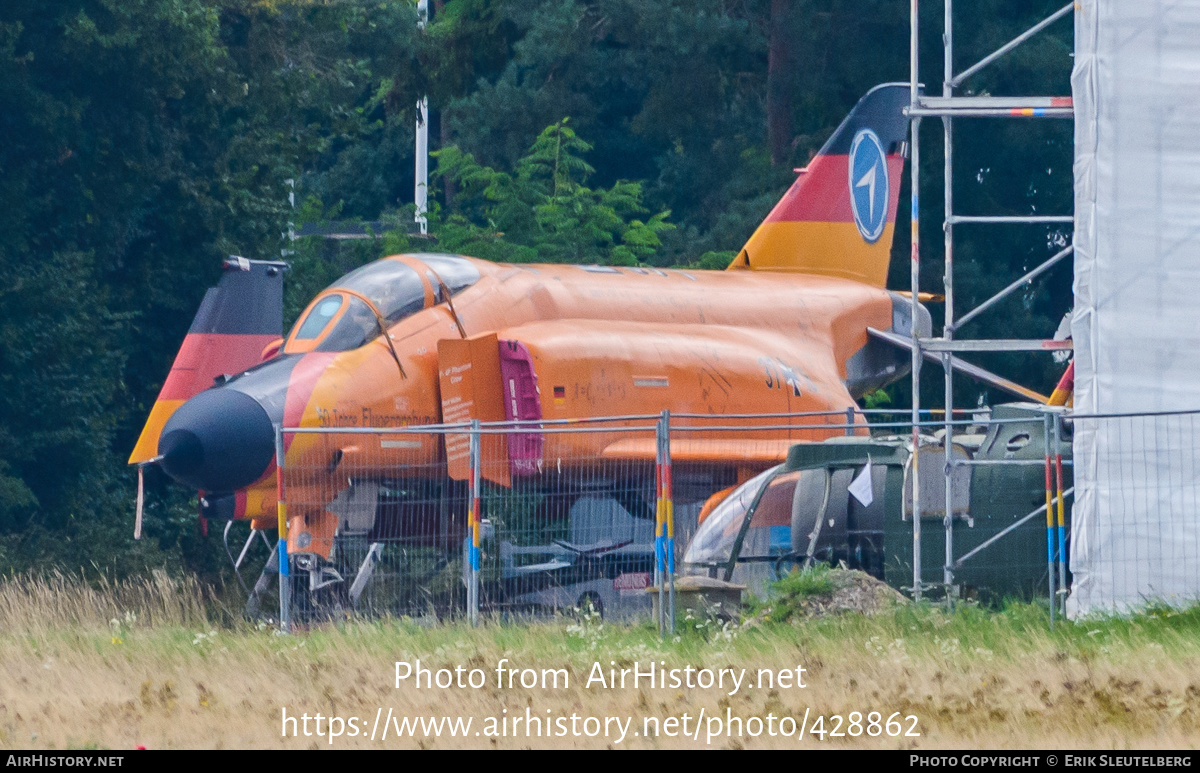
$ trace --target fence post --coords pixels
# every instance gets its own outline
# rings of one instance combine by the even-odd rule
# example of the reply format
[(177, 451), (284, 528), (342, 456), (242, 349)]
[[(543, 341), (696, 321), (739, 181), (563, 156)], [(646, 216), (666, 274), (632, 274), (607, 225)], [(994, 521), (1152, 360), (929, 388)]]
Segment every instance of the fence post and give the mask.
[[(919, 468), (920, 424), (918, 411), (914, 406), (912, 422), (912, 444), (910, 472), (912, 483), (912, 504), (911, 515), (913, 520), (912, 524), (913, 576), (913, 601), (920, 601), (922, 580), (921, 543), (920, 487)], [(917, 399), (914, 395), (914, 404)]]
[(1047, 557), (1048, 561), (1048, 585), (1050, 612), (1050, 624), (1052, 629), (1055, 621), (1057, 603), (1055, 583), (1054, 528), (1054, 518), (1052, 502), (1051, 443), (1051, 416), (1047, 411), (1043, 415), (1045, 474), (1045, 490)]
[(274, 424), (275, 436), (278, 535), (277, 550), (279, 565), (279, 582), (280, 630), (285, 633), (290, 632), (290, 602), (291, 580), (289, 568), (290, 563), (287, 547), (287, 507), (285, 497), (284, 475), (285, 463), (285, 448), (282, 424)]
[(663, 495), (665, 506), (667, 579), (669, 586), (669, 609), (668, 613), (670, 633), (674, 634), (676, 629), (675, 582), (675, 556), (673, 502), (673, 483), (670, 444), (670, 410), (664, 410), (662, 415), (663, 453), (664, 472), (663, 481)]
[(656, 449), (655, 482), (656, 505), (655, 518), (655, 565), (654, 580), (658, 598), (658, 612), (657, 619), (660, 638), (665, 637), (666, 625), (665, 560), (664, 529), (665, 513), (664, 484), (665, 478), (664, 441), (664, 425), (661, 415), (656, 427)]
[(1054, 446), (1056, 478), (1057, 514), (1058, 560), (1058, 594), (1061, 599), (1061, 612), (1065, 619), (1067, 593), (1065, 527), (1061, 438), (1062, 414), (1056, 413), (1054, 417)]
[[(944, 560), (943, 581), (945, 588), (947, 609), (952, 609), (955, 602), (953, 564), (954, 543), (953, 514), (953, 491), (954, 471), (952, 409), (947, 406), (945, 432), (943, 439), (944, 451), (944, 522)], [(947, 390), (951, 384), (947, 379)]]
[(481, 464), (480, 443), (480, 420), (472, 419), (470, 427), (469, 454), (471, 473), (471, 481), (469, 495), (468, 523), (471, 546), (469, 550), (470, 578), (468, 586), (468, 618), (471, 625), (478, 625), (479, 619), (480, 528), (480, 468)]

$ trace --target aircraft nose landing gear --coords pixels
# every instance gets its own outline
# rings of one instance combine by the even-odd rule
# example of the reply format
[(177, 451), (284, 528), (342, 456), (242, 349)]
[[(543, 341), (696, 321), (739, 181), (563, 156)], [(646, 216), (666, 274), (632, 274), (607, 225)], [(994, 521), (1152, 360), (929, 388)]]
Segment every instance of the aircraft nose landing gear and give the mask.
[(293, 619), (297, 622), (314, 622), (344, 618), (353, 611), (347, 584), (341, 573), (329, 562), (314, 554), (300, 554), (292, 557), (293, 575)]
[(300, 555), (295, 558), (296, 569), (308, 573), (308, 588), (310, 593), (314, 594), (321, 590), (337, 583), (344, 583), (344, 578), (333, 566), (329, 565), (317, 556), (309, 555)]

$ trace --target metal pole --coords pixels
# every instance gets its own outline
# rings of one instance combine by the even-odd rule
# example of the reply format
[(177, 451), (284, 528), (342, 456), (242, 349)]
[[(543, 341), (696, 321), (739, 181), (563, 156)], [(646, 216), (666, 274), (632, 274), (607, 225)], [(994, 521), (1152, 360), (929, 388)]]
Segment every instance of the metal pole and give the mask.
[[(948, 607), (953, 604), (953, 429), (952, 421), (953, 399), (953, 368), (950, 355), (946, 352), (942, 358), (944, 373), (944, 398), (945, 420), (943, 441), (945, 454), (944, 477), (945, 506), (943, 523), (944, 531), (944, 562), (943, 579)], [(952, 118), (943, 115), (944, 195), (944, 323), (943, 338), (948, 341), (953, 338), (953, 298), (954, 289), (953, 266), (953, 145)], [(944, 0), (944, 32), (943, 37), (944, 57), (943, 98), (953, 97), (953, 45), (952, 0)]]
[(1050, 446), (1051, 440), (1051, 417), (1048, 412), (1043, 415), (1045, 470), (1045, 498), (1047, 554), (1048, 564), (1048, 582), (1050, 613), (1050, 624), (1053, 629), (1056, 613), (1056, 602), (1054, 541), (1054, 522), (1052, 500), (1051, 458)]
[[(419, 225), (420, 234), (428, 234), (427, 209), (428, 175), (428, 99), (424, 95), (416, 104), (415, 153), (415, 183), (414, 198), (415, 204), (414, 221)], [(428, 21), (428, 0), (418, 0), (418, 29), (423, 31)]]
[[(1029, 513), (1015, 521), (956, 560), (955, 568), (961, 568), (967, 560), (993, 545), (1043, 512), (1043, 506), (1039, 505)], [(1062, 492), (1059, 500), (1073, 494), (1075, 488), (1071, 487)]]
[(920, 318), (918, 310), (919, 280), (919, 138), (920, 118), (912, 121), (911, 184), (911, 274), (910, 278), (912, 313), (911, 345), (912, 401), (911, 419), (912, 427), (912, 456), (911, 473), (912, 479), (913, 593), (914, 600), (920, 600), (922, 579), (919, 459), (920, 429), (920, 371), (922, 360), (921, 346), (916, 320)]
[[(983, 107), (947, 106), (940, 104), (941, 98), (926, 98), (923, 104), (931, 106), (915, 108), (909, 111), (910, 117), (926, 117), (948, 115), (962, 117), (1031, 118), (1073, 118), (1073, 107), (1067, 105), (1048, 107)], [(989, 218), (978, 222), (1027, 222), (1035, 218)], [(1064, 222), (1069, 218), (1056, 216), (1050, 216), (1045, 222)], [(954, 102), (961, 102), (973, 98), (957, 97)]]
[(670, 410), (664, 410), (662, 415), (664, 472), (663, 487), (665, 507), (667, 578), (669, 585), (669, 609), (668, 614), (670, 631), (673, 635), (676, 629), (675, 578), (675, 557), (673, 503), (673, 482), (670, 446)]
[(470, 503), (468, 514), (468, 521), (471, 544), (469, 551), (468, 617), (471, 626), (478, 625), (479, 619), (480, 529), (480, 465), (481, 461), (480, 446), (480, 420), (472, 419), (470, 431), (469, 452), (471, 471), (471, 482), (469, 495)]
[(952, 607), (954, 595), (952, 591), (954, 574), (953, 567), (953, 500), (953, 428), (951, 416), (953, 377), (953, 370), (949, 355), (943, 355), (943, 366), (945, 370), (944, 397), (946, 407), (946, 421), (944, 431), (944, 485), (945, 503), (943, 523), (944, 531), (944, 560), (943, 581), (945, 588), (947, 605)]
[(951, 86), (958, 86), (965, 80), (991, 63), (1015, 48), (1057, 20), (1073, 10), (1074, 2), (1067, 4), (1045, 19), (1027, 30), (959, 74), (951, 79)]
[(1056, 477), (1057, 518), (1058, 556), (1058, 594), (1061, 600), (1061, 610), (1064, 617), (1066, 616), (1066, 600), (1067, 596), (1065, 527), (1061, 443), (1061, 424), (1062, 418), (1060, 414), (1054, 414), (1054, 446)]
[(292, 211), (290, 218), (287, 223), (287, 230), (286, 237), (288, 241), (288, 246), (281, 249), (281, 258), (285, 260), (290, 256), (295, 254), (294, 246), (295, 238), (295, 178), (290, 178), (284, 181), (289, 188), (288, 199), (290, 207)]
[(1017, 289), (1051, 268), (1067, 256), (1073, 253), (1073, 244), (1064, 248), (1054, 255), (973, 309), (951, 326), (951, 330), (955, 331)]
[(287, 508), (285, 498), (284, 473), (285, 465), (285, 446), (282, 425), (274, 424), (275, 436), (277, 499), (277, 527), (278, 533), (277, 548), (279, 575), (280, 630), (284, 633), (290, 633), (291, 581), (289, 567), (290, 563), (287, 547)]
[(663, 439), (664, 431), (663, 421), (661, 415), (656, 428), (656, 468), (655, 472), (656, 490), (655, 545), (655, 585), (658, 597), (658, 627), (660, 638), (665, 636), (666, 626), (665, 559), (664, 530), (665, 512), (664, 483), (665, 477), (664, 443)]
[(919, 13), (918, 6), (919, 0), (910, 0), (910, 109), (917, 108), (919, 100), (919, 68), (918, 45), (918, 21)]
[(1071, 223), (1075, 220), (1073, 216), (1048, 215), (1044, 216), (989, 216), (957, 215), (952, 218), (951, 223), (994, 224), (1032, 224)]
[(909, 111), (911, 123), (911, 178), (910, 205), (911, 229), (910, 233), (911, 249), (910, 263), (911, 318), (912, 450), (911, 474), (912, 478), (913, 600), (921, 600), (921, 535), (918, 462), (919, 438), (920, 371), (922, 356), (916, 320), (920, 319), (918, 298), (920, 286), (919, 277), (919, 139), (920, 119), (911, 117), (913, 112), (918, 109), (919, 95), (919, 0), (910, 0), (910, 102)]
[(135, 508), (135, 523), (133, 536), (135, 540), (140, 540), (142, 535), (144, 503), (144, 463), (139, 463), (137, 467), (137, 490)]
[(912, 189), (909, 193), (912, 225), (910, 239), (912, 243), (910, 285), (912, 292), (911, 304), (912, 334), (912, 599), (920, 601), (920, 478), (918, 474), (917, 451), (920, 447), (920, 339), (917, 327), (920, 286), (920, 118), (912, 118), (913, 110), (917, 110), (920, 97), (919, 37), (918, 32), (920, 15), (917, 0), (908, 0), (908, 114), (912, 123)]
[(427, 97), (423, 97), (417, 102), (416, 109), (415, 188), (414, 193), (415, 208), (414, 221), (418, 224), (420, 234), (428, 234), (428, 221), (426, 215), (428, 208), (427, 200), (428, 186), (428, 125), (427, 121), (428, 103)]

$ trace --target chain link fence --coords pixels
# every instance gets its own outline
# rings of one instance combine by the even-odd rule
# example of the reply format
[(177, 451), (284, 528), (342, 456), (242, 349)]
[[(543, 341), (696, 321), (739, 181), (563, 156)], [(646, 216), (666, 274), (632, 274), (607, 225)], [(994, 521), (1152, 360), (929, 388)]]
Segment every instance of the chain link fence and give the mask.
[[(946, 454), (944, 418), (932, 415), (917, 428), (921, 441), (914, 466), (911, 424), (886, 411), (722, 416), (669, 414), (564, 422), (471, 423), (386, 429), (338, 428), (280, 430), (280, 517), (287, 549), (274, 565), (285, 572), (279, 611), (284, 626), (358, 614), (404, 616), (430, 623), (452, 619), (512, 620), (589, 610), (610, 620), (657, 619), (664, 633), (673, 626), (676, 599), (729, 587), (764, 596), (770, 583), (796, 568), (823, 562), (861, 570), (911, 594), (955, 598), (1042, 597), (1061, 601), (1066, 582), (1066, 541), (1071, 499), (1071, 424), (1033, 406), (1014, 406), (952, 421), (950, 454)], [(260, 606), (274, 603), (260, 591)]]
[(1082, 486), (1076, 523), (1069, 544), (1075, 574), (1068, 611), (1073, 615), (1094, 612), (1123, 612), (1150, 606), (1182, 607), (1200, 601), (1200, 469), (1196, 443), (1200, 411), (1138, 414), (1075, 415), (1066, 424), (1072, 431), (1079, 451), (1076, 466)]

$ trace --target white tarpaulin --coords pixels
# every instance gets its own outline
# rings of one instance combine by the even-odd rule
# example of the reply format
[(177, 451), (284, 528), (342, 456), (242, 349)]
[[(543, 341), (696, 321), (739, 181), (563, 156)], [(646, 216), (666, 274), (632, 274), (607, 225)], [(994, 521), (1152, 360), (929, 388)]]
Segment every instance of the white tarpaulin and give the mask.
[[(1076, 351), (1075, 414), (1158, 412), (1200, 409), (1200, 136), (1200, 1), (1082, 0), (1075, 5), (1076, 55), (1072, 83), (1075, 111), (1075, 308), (1072, 325)], [(1194, 415), (1166, 415), (1140, 418), (1084, 419), (1076, 422), (1074, 452), (1076, 496), (1070, 554), (1074, 582), (1067, 612), (1119, 611), (1153, 603), (1184, 604), (1200, 599), (1200, 496), (1196, 474), (1200, 460)]]

